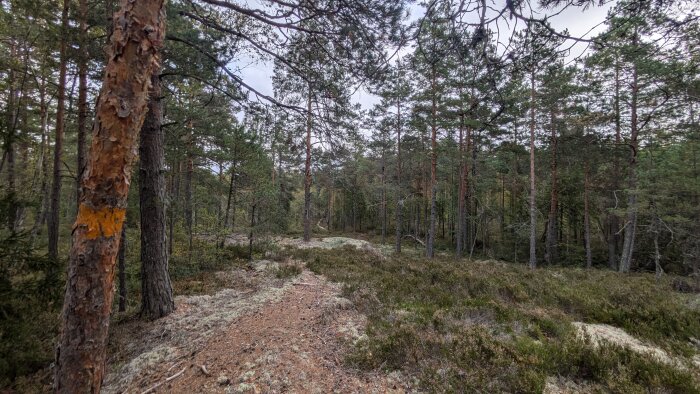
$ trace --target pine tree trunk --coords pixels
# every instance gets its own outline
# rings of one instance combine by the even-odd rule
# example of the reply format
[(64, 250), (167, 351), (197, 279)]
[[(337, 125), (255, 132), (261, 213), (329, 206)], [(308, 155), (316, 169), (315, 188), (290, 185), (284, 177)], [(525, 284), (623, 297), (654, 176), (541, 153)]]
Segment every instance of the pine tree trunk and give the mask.
[(182, 168), (182, 162), (178, 160), (173, 166), (172, 175), (172, 187), (170, 199), (171, 203), (169, 208), (170, 214), (169, 225), (168, 250), (169, 256), (173, 256), (174, 240), (174, 227), (178, 216), (176, 214), (178, 210), (180, 201), (180, 188)]
[[(617, 200), (616, 193), (619, 188), (619, 180), (620, 176), (619, 159), (616, 151), (613, 160), (612, 185), (612, 189), (610, 198), (611, 202), (610, 211), (608, 215), (608, 264), (611, 269), (617, 270), (618, 266), (617, 259), (617, 250), (619, 242), (619, 216), (611, 210), (617, 208)], [(621, 127), (620, 104), (620, 66), (618, 61), (616, 61), (615, 68), (615, 95), (614, 100), (615, 122), (615, 148), (621, 146)]]
[(87, 0), (79, 0), (79, 25), (81, 34), (79, 40), (80, 49), (78, 67), (79, 84), (78, 95), (77, 143), (77, 171), (76, 188), (77, 202), (80, 203), (80, 178), (84, 170), (85, 163), (87, 124), (87, 118), (88, 112), (87, 105), (87, 72), (89, 55), (88, 50), (88, 36), (87, 17), (88, 9)]
[[(465, 247), (465, 238), (467, 230), (466, 198), (468, 183), (468, 174), (469, 170), (465, 156), (464, 129), (464, 114), (460, 114), (459, 139), (460, 165), (460, 172), (458, 198), (458, 217), (456, 241), (456, 258), (462, 258)], [(471, 133), (467, 130), (467, 136)]]
[[(312, 95), (311, 84), (309, 84), (308, 90), (307, 107), (307, 121), (305, 145), (306, 156), (305, 161), (304, 194), (303, 230), (303, 240), (306, 242), (310, 241), (311, 237), (311, 185), (312, 181), (311, 174), (311, 138), (312, 118), (311, 114), (312, 106)], [(353, 230), (354, 228), (354, 217), (353, 219)]]
[(382, 241), (383, 245), (386, 241), (387, 229), (387, 214), (386, 191), (386, 185), (385, 162), (385, 152), (383, 148), (382, 152), (381, 175), (381, 185), (382, 183), (381, 197), (382, 219), (381, 230)]
[[(229, 229), (229, 228), (234, 229), (233, 228), (235, 213), (231, 213), (232, 209), (235, 209), (235, 201), (236, 185), (235, 181), (236, 165), (237, 165), (235, 157), (232, 163), (231, 172), (231, 176), (228, 195), (224, 221), (224, 228)], [(234, 146), (234, 157), (236, 154), (236, 149)], [(229, 222), (231, 222), (230, 227), (229, 226)]]
[(558, 222), (557, 218), (558, 210), (558, 189), (557, 166), (557, 153), (558, 143), (553, 110), (550, 114), (551, 124), (551, 148), (552, 152), (551, 163), (551, 186), (550, 207), (547, 226), (546, 246), (545, 259), (548, 264), (556, 264), (558, 261)]
[(256, 208), (256, 204), (253, 204), (251, 208), (251, 217), (250, 226), (249, 237), (249, 241), (248, 260), (252, 262), (253, 252), (254, 234), (255, 218)]
[(121, 237), (118, 255), (118, 276), (119, 284), (118, 307), (118, 312), (125, 312), (126, 310), (127, 295), (126, 274), (126, 254), (127, 242), (126, 233), (127, 227), (125, 222), (122, 228)]
[(188, 149), (186, 160), (186, 166), (184, 184), (184, 196), (185, 200), (184, 205), (184, 217), (188, 240), (189, 259), (191, 256), (193, 245), (193, 194), (192, 185), (194, 168), (192, 148), (192, 135), (190, 135), (190, 142), (187, 149)]
[(400, 99), (397, 94), (397, 180), (396, 203), (396, 228), (395, 251), (397, 253), (401, 253), (401, 249), (403, 218), (403, 207), (404, 205), (402, 195), (403, 190), (402, 187), (402, 175), (401, 140), (401, 131), (402, 127), (401, 122), (401, 104)]
[(431, 85), (432, 98), (431, 113), (431, 166), (430, 189), (430, 213), (428, 234), (428, 238), (426, 244), (426, 256), (430, 258), (434, 257), (434, 247), (436, 227), (437, 205), (436, 206), (437, 190), (437, 123), (436, 80), (436, 75), (435, 64), (432, 68)]
[[(462, 236), (463, 240), (464, 249), (469, 248), (469, 257), (472, 258), (476, 236), (474, 235), (473, 220), (475, 216), (472, 212), (473, 200), (474, 192), (475, 192), (473, 183), (469, 183), (469, 176), (472, 175), (473, 180), (475, 177), (475, 143), (473, 140), (472, 131), (471, 127), (467, 127), (466, 130), (465, 142), (466, 154), (471, 156), (465, 157), (465, 172), (464, 176), (465, 180), (465, 187), (464, 191), (465, 195), (464, 210), (464, 218), (463, 220), (464, 232)], [(472, 163), (471, 169), (469, 165), (470, 158)]]
[(530, 250), (529, 265), (531, 269), (536, 268), (537, 259), (536, 254), (537, 221), (536, 208), (536, 194), (535, 171), (535, 79), (534, 72), (532, 72), (531, 77), (530, 102), (530, 186), (529, 206), (530, 220)]
[(37, 175), (40, 179), (40, 185), (35, 194), (42, 196), (40, 203), (35, 211), (35, 221), (30, 232), (30, 244), (33, 246), (44, 222), (46, 219), (46, 213), (48, 205), (48, 162), (47, 158), (48, 154), (48, 105), (46, 99), (46, 79), (42, 76), (39, 88), (40, 104), (40, 109), (41, 139), (39, 156), (37, 164)]
[[(17, 206), (16, 201), (15, 172), (15, 168), (14, 153), (15, 149), (14, 144), (18, 109), (21, 105), (19, 98), (19, 90), (16, 85), (15, 71), (9, 67), (7, 80), (8, 90), (6, 113), (6, 131), (3, 156), (3, 160), (7, 159), (7, 192), (10, 202), (7, 208), (7, 227), (11, 232), (15, 232), (15, 223)], [(14, 59), (18, 56), (17, 47), (13, 39), (10, 46), (10, 57)], [(0, 165), (0, 171), (3, 169)]]
[(151, 75), (156, 71), (159, 63), (158, 54), (164, 40), (165, 18), (162, 0), (124, 1), (116, 17), (103, 84), (96, 107), (96, 118), (91, 147), (84, 174), (81, 179), (81, 202), (74, 227), (66, 292), (62, 314), (62, 326), (56, 353), (54, 391), (60, 393), (96, 393), (100, 391), (106, 363), (106, 348), (110, 313), (112, 304), (115, 266), (125, 214), (132, 169), (136, 159), (138, 136), (145, 116)]
[(152, 319), (163, 317), (174, 311), (175, 307), (171, 283), (168, 271), (168, 258), (166, 238), (165, 188), (164, 167), (163, 132), (161, 127), (163, 114), (161, 95), (160, 78), (157, 71), (151, 78), (151, 88), (147, 113), (141, 130), (139, 152), (140, 156), (139, 177), (139, 187), (141, 231), (141, 282), (142, 296), (141, 313)]
[(586, 268), (591, 269), (592, 265), (591, 234), (590, 223), (589, 198), (590, 178), (590, 172), (588, 163), (586, 161), (584, 172), (584, 238), (585, 246), (586, 264)]
[[(636, 235), (636, 228), (638, 212), (637, 211), (637, 167), (638, 131), (638, 117), (637, 113), (638, 91), (638, 73), (636, 64), (633, 65), (631, 89), (631, 126), (630, 141), (629, 145), (630, 149), (629, 170), (629, 189), (627, 205), (627, 213), (624, 236), (623, 249), (619, 267), (619, 271), (625, 273), (630, 271), (631, 267)], [(636, 46), (636, 32), (634, 40)]]
[(61, 178), (61, 167), (65, 112), (67, 58), (67, 47), (68, 15), (70, 0), (64, 0), (62, 15), (62, 33), (60, 47), (60, 57), (59, 74), (57, 98), (57, 108), (53, 166), (53, 173), (51, 194), (50, 201), (50, 209), (48, 219), (48, 250), (49, 258), (54, 261), (58, 261), (58, 253), (60, 206)]

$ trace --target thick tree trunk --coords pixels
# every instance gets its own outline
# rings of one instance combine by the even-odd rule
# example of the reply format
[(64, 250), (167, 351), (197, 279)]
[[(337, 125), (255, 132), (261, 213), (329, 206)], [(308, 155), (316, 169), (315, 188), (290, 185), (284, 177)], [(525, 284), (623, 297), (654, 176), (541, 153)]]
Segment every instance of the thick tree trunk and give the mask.
[(79, 18), (80, 36), (79, 40), (80, 50), (78, 66), (79, 85), (78, 92), (78, 108), (77, 131), (77, 167), (76, 192), (78, 205), (80, 201), (80, 178), (84, 170), (85, 163), (88, 105), (87, 102), (87, 72), (89, 55), (88, 50), (88, 35), (87, 19), (88, 9), (87, 0), (79, 0)]
[(555, 124), (554, 112), (550, 112), (551, 126), (551, 184), (550, 207), (548, 218), (546, 242), (546, 246), (545, 259), (548, 264), (556, 264), (558, 261), (558, 199), (558, 185), (557, 162), (557, 156), (558, 142)]
[[(303, 240), (306, 242), (310, 241), (311, 237), (311, 185), (312, 181), (311, 174), (311, 138), (312, 118), (311, 114), (312, 104), (312, 95), (311, 84), (309, 84), (308, 90), (307, 107), (307, 118), (305, 146), (306, 153), (305, 164), (304, 191), (303, 227)], [(353, 221), (353, 229), (354, 227), (354, 219)]]
[(530, 224), (530, 244), (529, 265), (531, 269), (536, 268), (537, 259), (536, 254), (537, 221), (536, 204), (535, 162), (535, 79), (534, 72), (532, 72), (531, 77), (530, 102), (530, 142), (529, 146), (530, 152), (530, 191), (529, 202)]
[[(638, 73), (636, 64), (633, 65), (631, 89), (631, 126), (630, 141), (629, 145), (630, 149), (629, 170), (629, 189), (627, 207), (627, 216), (625, 225), (623, 249), (619, 267), (619, 272), (629, 272), (632, 262), (636, 233), (636, 228), (638, 212), (637, 211), (637, 160), (638, 138), (638, 117), (637, 112), (638, 92), (639, 88), (638, 83)], [(636, 35), (635, 40), (636, 45)]]
[(431, 166), (430, 189), (430, 213), (428, 234), (428, 238), (426, 244), (426, 256), (430, 258), (434, 257), (434, 247), (436, 227), (437, 205), (436, 203), (437, 193), (437, 115), (436, 110), (437, 106), (436, 95), (436, 75), (435, 64), (432, 68), (431, 85), (432, 98), (431, 113)]
[(163, 134), (161, 127), (163, 112), (162, 105), (160, 79), (157, 71), (151, 78), (152, 84), (147, 114), (141, 129), (139, 152), (140, 156), (139, 177), (139, 187), (141, 231), (141, 282), (142, 296), (141, 313), (152, 319), (163, 317), (174, 311), (175, 307), (171, 283), (168, 271), (168, 258), (166, 238), (165, 188), (164, 169)]
[(403, 195), (402, 182), (402, 175), (401, 140), (401, 131), (402, 127), (401, 112), (401, 104), (399, 95), (397, 95), (397, 180), (396, 203), (396, 230), (395, 249), (396, 253), (401, 253), (402, 230), (403, 222), (403, 209), (404, 203), (402, 195)]
[(67, 58), (67, 49), (68, 15), (70, 0), (64, 0), (62, 15), (62, 33), (60, 47), (60, 57), (59, 74), (57, 98), (57, 105), (55, 139), (54, 150), (52, 187), (50, 201), (50, 209), (48, 219), (48, 250), (49, 258), (54, 261), (58, 260), (59, 220), (61, 181), (61, 164), (63, 140), (65, 113)]
[(62, 314), (62, 326), (56, 353), (54, 391), (60, 393), (99, 393), (105, 371), (107, 338), (110, 313), (113, 299), (114, 271), (125, 214), (132, 169), (136, 156), (139, 134), (145, 115), (151, 76), (158, 69), (159, 53), (164, 38), (165, 18), (162, 0), (124, 1), (120, 10), (114, 17), (114, 26), (102, 88), (97, 103), (91, 148), (84, 174), (81, 179), (81, 200), (77, 218), (74, 227), (66, 292)]

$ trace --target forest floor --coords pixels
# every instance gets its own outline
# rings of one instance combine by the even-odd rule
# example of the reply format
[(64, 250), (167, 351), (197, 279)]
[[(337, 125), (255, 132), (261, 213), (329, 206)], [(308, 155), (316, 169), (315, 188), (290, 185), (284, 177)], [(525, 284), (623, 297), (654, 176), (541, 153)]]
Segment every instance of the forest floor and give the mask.
[[(247, 237), (236, 235), (227, 238), (225, 249), (215, 249), (211, 240), (201, 238), (201, 250), (188, 261), (171, 261), (177, 309), (170, 317), (148, 322), (131, 313), (116, 316), (110, 330), (109, 373), (104, 382), (104, 393), (221, 393), (430, 392), (623, 393), (700, 393), (700, 294), (676, 291), (672, 282), (688, 278), (656, 278), (649, 274), (622, 275), (603, 269), (586, 270), (574, 267), (545, 267), (532, 271), (521, 265), (492, 260), (482, 261), (456, 260), (445, 253), (432, 260), (424, 259), (421, 249), (406, 248), (400, 256), (392, 254), (390, 246), (344, 237), (317, 238), (306, 244), (295, 238), (277, 237), (259, 241), (253, 262), (247, 262)], [(206, 265), (207, 254), (216, 250), (223, 265)]]
[[(178, 393), (235, 393), (286, 392), (322, 393), (329, 392), (404, 392), (410, 390), (410, 384), (397, 372), (360, 371), (349, 367), (343, 362), (348, 348), (363, 336), (366, 317), (357, 312), (350, 301), (339, 296), (340, 287), (306, 269), (304, 262), (286, 258), (281, 261), (256, 260), (247, 268), (217, 273), (217, 278), (231, 286), (212, 295), (182, 296), (176, 298), (177, 310), (172, 315), (151, 323), (135, 320), (116, 325), (112, 334), (112, 348), (117, 350), (102, 392), (109, 393), (173, 392)], [(313, 241), (313, 247), (330, 248), (351, 245), (367, 250), (373, 250), (366, 241), (337, 238)], [(279, 244), (298, 247), (296, 240), (284, 239)]]

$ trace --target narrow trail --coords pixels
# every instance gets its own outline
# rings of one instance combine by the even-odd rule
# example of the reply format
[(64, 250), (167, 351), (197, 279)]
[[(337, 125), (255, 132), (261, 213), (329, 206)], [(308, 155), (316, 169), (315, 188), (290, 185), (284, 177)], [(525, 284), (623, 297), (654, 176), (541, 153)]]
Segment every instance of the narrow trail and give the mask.
[[(237, 272), (237, 280), (241, 281), (241, 275), (252, 275), (258, 282), (255, 290), (236, 291), (228, 288), (212, 296), (184, 297), (179, 299), (178, 312), (156, 326), (140, 329), (147, 331), (139, 335), (145, 347), (125, 358), (132, 361), (115, 367), (106, 387), (108, 393), (321, 393), (332, 392), (355, 393), (399, 393), (411, 391), (406, 381), (399, 373), (388, 374), (355, 370), (344, 364), (344, 358), (354, 342), (363, 335), (366, 318), (357, 312), (350, 301), (339, 296), (339, 287), (305, 269), (299, 276), (281, 286), (265, 271)], [(168, 332), (164, 339), (157, 337), (158, 332)]]
[[(337, 297), (337, 288), (308, 271), (304, 271), (279, 301), (267, 304), (258, 310), (237, 320), (207, 343), (189, 362), (191, 366), (171, 387), (172, 392), (257, 392), (403, 392), (396, 382), (385, 376), (358, 373), (342, 366), (343, 346), (353, 340), (363, 328), (364, 318), (353, 311), (348, 301)], [(201, 369), (203, 364), (209, 376)]]

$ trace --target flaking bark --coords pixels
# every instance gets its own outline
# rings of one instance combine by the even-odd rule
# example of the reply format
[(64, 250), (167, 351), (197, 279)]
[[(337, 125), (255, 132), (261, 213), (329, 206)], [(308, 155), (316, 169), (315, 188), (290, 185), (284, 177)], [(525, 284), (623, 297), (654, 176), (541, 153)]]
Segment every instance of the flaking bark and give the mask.
[(113, 19), (113, 29), (103, 84), (97, 103), (91, 148), (81, 180), (81, 197), (78, 215), (73, 228), (72, 243), (62, 315), (62, 325), (56, 352), (54, 391), (60, 393), (99, 393), (105, 369), (107, 338), (113, 295), (115, 265), (124, 220), (133, 164), (136, 160), (139, 132), (144, 121), (151, 75), (159, 68), (159, 53), (164, 39), (165, 27), (164, 0), (124, 0)]

